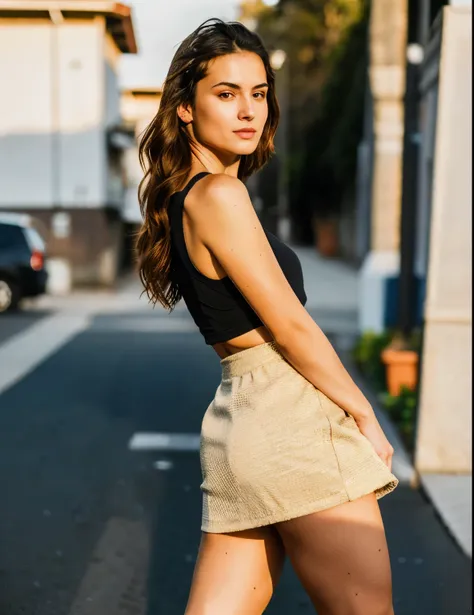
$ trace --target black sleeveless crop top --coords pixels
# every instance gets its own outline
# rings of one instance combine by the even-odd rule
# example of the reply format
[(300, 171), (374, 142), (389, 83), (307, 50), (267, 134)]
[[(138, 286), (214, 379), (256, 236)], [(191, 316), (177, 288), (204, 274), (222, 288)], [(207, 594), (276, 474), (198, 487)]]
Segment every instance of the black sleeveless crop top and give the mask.
[[(186, 195), (198, 180), (209, 173), (203, 172), (193, 177), (184, 189), (171, 195), (168, 209), (171, 235), (171, 279), (176, 282), (191, 316), (198, 327), (208, 345), (227, 341), (263, 325), (262, 322), (236, 286), (228, 276), (221, 279), (212, 279), (199, 272), (190, 259), (185, 243), (183, 227), (183, 208)], [(274, 235), (265, 230), (265, 233), (282, 270), (295, 293), (304, 306), (307, 300), (304, 288), (301, 264), (296, 254)]]

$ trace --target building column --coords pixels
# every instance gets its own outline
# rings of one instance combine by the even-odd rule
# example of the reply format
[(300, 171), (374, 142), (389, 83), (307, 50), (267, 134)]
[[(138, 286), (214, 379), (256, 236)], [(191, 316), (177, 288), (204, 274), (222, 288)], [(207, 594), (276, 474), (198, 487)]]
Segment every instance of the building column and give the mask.
[(429, 143), (434, 133), (434, 167), (429, 197), (431, 202), (427, 288), (424, 310), (424, 329), (415, 456), (415, 465), (418, 473), (470, 473), (472, 469), (472, 297), (472, 176), (471, 169), (472, 147), (472, 27), (470, 7), (445, 6), (429, 47), (429, 62), (425, 63), (422, 85), (425, 97), (434, 93), (437, 99), (437, 112), (424, 137)]
[(363, 263), (360, 274), (359, 325), (360, 331), (369, 330), (381, 332), (392, 322), (388, 308), (396, 309), (396, 299), (393, 295), (399, 270), (399, 247), (402, 174), (405, 74), (407, 29), (407, 0), (374, 0), (372, 4), (369, 32), (369, 76), (373, 105), (374, 158), (372, 179), (371, 230), (370, 250)]

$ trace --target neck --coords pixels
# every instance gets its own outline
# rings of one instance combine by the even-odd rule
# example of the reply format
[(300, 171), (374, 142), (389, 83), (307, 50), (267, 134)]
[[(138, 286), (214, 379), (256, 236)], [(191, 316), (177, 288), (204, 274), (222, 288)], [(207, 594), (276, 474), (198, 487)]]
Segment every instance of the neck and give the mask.
[(240, 163), (240, 157), (234, 154), (214, 151), (205, 147), (201, 143), (191, 142), (192, 164), (192, 172), (207, 171), (214, 174), (226, 174), (232, 176), (237, 177)]

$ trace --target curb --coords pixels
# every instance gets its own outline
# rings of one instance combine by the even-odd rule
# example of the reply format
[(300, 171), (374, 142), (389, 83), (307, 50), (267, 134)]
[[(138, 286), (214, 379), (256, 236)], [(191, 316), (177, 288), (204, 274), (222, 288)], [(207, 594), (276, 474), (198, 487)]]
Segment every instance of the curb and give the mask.
[(456, 474), (422, 473), (420, 477), (422, 491), (427, 499), (435, 509), (442, 523), (454, 541), (468, 558), (472, 559), (472, 474)]

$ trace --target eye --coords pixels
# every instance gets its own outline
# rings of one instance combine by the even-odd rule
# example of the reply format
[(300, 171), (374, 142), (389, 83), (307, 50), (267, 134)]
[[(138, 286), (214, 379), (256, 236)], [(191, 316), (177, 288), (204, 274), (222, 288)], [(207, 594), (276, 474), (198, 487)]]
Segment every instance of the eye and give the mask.
[(223, 92), (219, 94), (218, 97), (223, 99), (224, 100), (229, 100), (229, 99), (233, 94), (230, 92)]
[(262, 99), (265, 99), (266, 95), (265, 92), (257, 92), (253, 95)]

